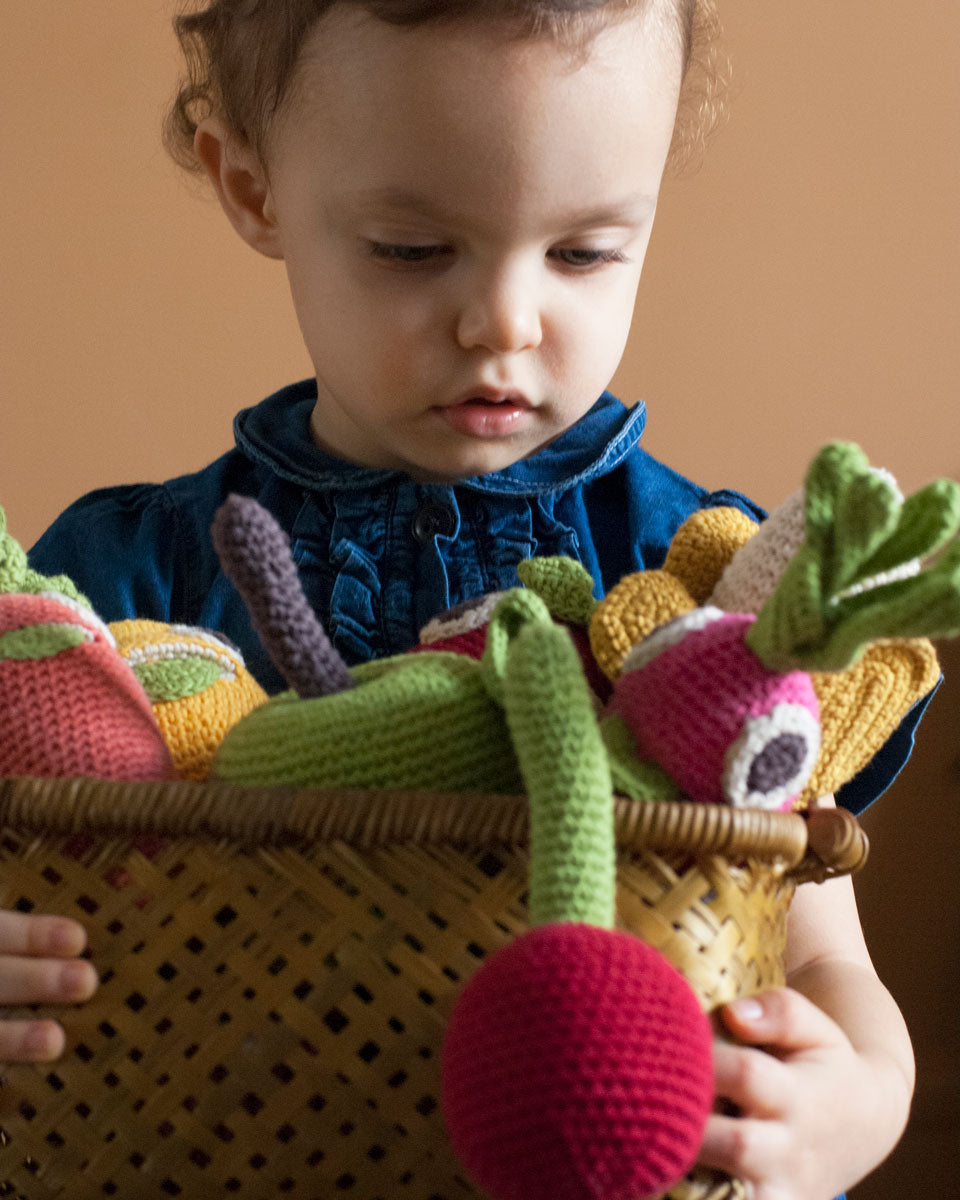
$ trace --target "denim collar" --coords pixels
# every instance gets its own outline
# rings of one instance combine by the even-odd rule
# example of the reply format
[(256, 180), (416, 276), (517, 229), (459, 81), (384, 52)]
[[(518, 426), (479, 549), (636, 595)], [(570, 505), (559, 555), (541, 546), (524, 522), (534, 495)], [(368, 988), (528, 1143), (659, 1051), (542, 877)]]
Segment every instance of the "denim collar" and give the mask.
[[(317, 398), (316, 381), (309, 379), (284, 387), (254, 407), (242, 410), (233, 421), (236, 445), (247, 457), (270, 468), (277, 476), (312, 491), (376, 488), (408, 477), (397, 471), (359, 466), (331, 456), (316, 447), (310, 435), (310, 416)], [(631, 409), (605, 391), (583, 418), (546, 447), (500, 471), (457, 481), (460, 487), (502, 495), (537, 495), (564, 490), (611, 471), (625, 458), (643, 433), (646, 413), (642, 401)]]

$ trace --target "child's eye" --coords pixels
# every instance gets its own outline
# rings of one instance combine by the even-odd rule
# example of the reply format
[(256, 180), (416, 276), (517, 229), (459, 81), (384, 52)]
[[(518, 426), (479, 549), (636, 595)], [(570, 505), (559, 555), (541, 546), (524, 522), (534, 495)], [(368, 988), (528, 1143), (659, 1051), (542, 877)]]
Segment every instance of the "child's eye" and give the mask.
[(549, 252), (551, 256), (558, 260), (566, 266), (583, 269), (609, 263), (621, 263), (627, 261), (626, 257), (619, 249), (591, 249), (569, 248), (556, 248)]
[(429, 262), (441, 257), (450, 252), (450, 248), (441, 244), (396, 244), (371, 241), (369, 245), (371, 255), (375, 258), (389, 262), (404, 265), (417, 265)]

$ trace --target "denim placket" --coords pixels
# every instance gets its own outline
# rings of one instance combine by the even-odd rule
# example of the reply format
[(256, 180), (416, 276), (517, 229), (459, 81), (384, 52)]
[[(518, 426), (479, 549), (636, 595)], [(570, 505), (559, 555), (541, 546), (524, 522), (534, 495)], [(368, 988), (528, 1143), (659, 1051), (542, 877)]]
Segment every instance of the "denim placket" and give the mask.
[(449, 485), (420, 483), (414, 486), (415, 507), (410, 521), (410, 536), (416, 548), (416, 563), (413, 583), (412, 614), (418, 631), (432, 618), (463, 597), (451, 596), (447, 562), (458, 555), (458, 536), (462, 525), (455, 489)]

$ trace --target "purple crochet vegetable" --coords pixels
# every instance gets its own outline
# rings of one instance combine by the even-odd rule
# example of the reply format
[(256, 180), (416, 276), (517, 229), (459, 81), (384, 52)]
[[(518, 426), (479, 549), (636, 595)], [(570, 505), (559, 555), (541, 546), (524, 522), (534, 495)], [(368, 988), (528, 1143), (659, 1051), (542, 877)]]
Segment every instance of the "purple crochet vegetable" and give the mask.
[(212, 542), (224, 570), (245, 603), (253, 625), (274, 665), (300, 697), (306, 699), (333, 694), (354, 687), (354, 680), (304, 596), (291, 553), (289, 538), (270, 513), (253, 498), (231, 494), (217, 511), (211, 528)]

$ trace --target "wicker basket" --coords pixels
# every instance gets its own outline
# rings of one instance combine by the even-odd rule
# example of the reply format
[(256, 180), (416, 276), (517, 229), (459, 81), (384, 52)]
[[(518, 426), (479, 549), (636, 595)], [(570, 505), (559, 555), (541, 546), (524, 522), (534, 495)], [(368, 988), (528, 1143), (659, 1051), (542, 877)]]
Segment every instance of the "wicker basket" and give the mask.
[[(439, 1105), (439, 1053), (445, 1020), (460, 988), (483, 958), (525, 928), (527, 805), (522, 797), (243, 789), (213, 784), (141, 784), (23, 779), (0, 781), (0, 905), (75, 916), (85, 924), (102, 985), (92, 1002), (57, 1014), (68, 1030), (68, 1051), (54, 1064), (9, 1066), (0, 1091), (0, 1194), (28, 1200), (237, 1196), (263, 1200), (289, 1195), (317, 1200), (462, 1200), (479, 1196), (447, 1146)], [(829, 809), (804, 817), (699, 805), (616, 801), (620, 923), (655, 945), (684, 972), (706, 1009), (782, 980), (786, 912), (797, 882), (856, 869), (865, 856), (866, 842), (854, 818)], [(725, 1200), (745, 1194), (738, 1182), (700, 1172), (671, 1190), (671, 1200)]]

